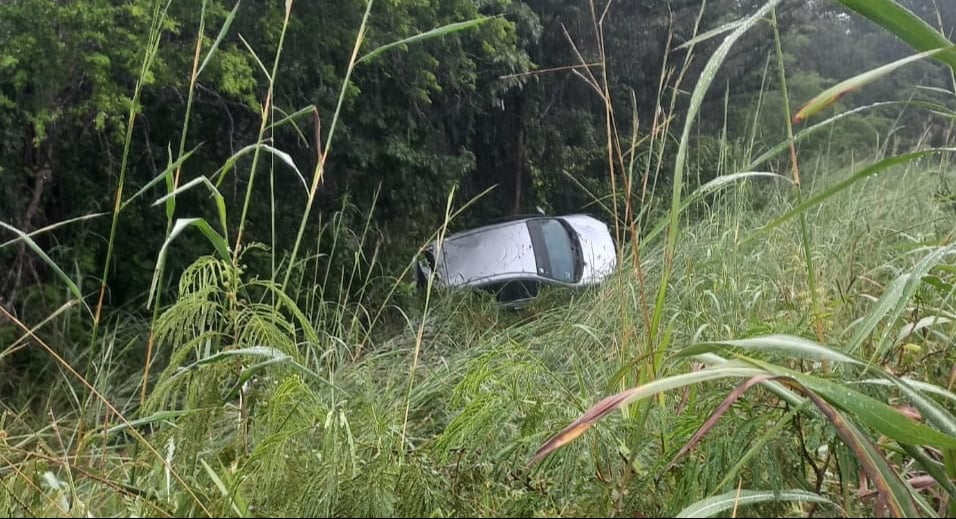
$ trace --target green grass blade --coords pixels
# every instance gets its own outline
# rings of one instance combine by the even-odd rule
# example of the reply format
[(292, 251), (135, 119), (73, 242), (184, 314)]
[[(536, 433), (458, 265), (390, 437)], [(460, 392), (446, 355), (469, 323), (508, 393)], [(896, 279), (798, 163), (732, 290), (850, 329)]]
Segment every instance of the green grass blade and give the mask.
[[(900, 378), (913, 388), (926, 393), (931, 393), (948, 399), (956, 403), (956, 394), (936, 385), (906, 378)], [(861, 384), (867, 384), (887, 386), (896, 385), (889, 380), (883, 379), (864, 379), (856, 383)]]
[(156, 200), (152, 205), (158, 205), (169, 199), (170, 199), (183, 192), (188, 190), (197, 185), (204, 185), (209, 189), (215, 201), (220, 225), (223, 231), (223, 236), (225, 236), (227, 229), (227, 218), (224, 197), (208, 178), (202, 176), (194, 179), (184, 184)]
[(232, 510), (240, 517), (248, 517), (249, 515), (241, 500), (240, 500), (229, 491), (224, 483), (214, 470), (210, 467), (206, 461), (200, 458), (200, 461), (207, 474), (212, 480), (215, 485), (219, 490), (223, 497), (229, 500)]
[(109, 435), (131, 428), (177, 418), (201, 411), (203, 410), (198, 408), (193, 409), (171, 410), (160, 411), (145, 417), (116, 425), (105, 430), (103, 434)]
[[(783, 400), (787, 401), (792, 407), (799, 407), (807, 404), (807, 401), (801, 396), (797, 395), (794, 391), (780, 383), (772, 380), (767, 380), (760, 384), (775, 394)], [(729, 360), (713, 353), (702, 353), (693, 356), (693, 359), (706, 365), (711, 366), (721, 366), (734, 363), (738, 361)]]
[(815, 493), (795, 489), (777, 492), (769, 491), (743, 490), (730, 492), (701, 500), (683, 509), (674, 516), (679, 518), (690, 517), (712, 517), (722, 512), (742, 506), (760, 503), (786, 501), (825, 504), (834, 504), (829, 500)]
[[(854, 108), (835, 115), (827, 119), (805, 128), (794, 134), (793, 144), (800, 142), (811, 136), (818, 131), (827, 127), (842, 119), (858, 113), (881, 107), (909, 103), (904, 101), (884, 101)], [(785, 152), (789, 151), (790, 141), (791, 140), (787, 139), (780, 142), (769, 149), (756, 158), (748, 165), (746, 169), (755, 169), (767, 162), (769, 160)]]
[(743, 23), (743, 20), (736, 20), (724, 24), (718, 27), (709, 30), (694, 37), (673, 49), (676, 50), (680, 50), (694, 46), (702, 42), (710, 39), (737, 28)]
[(18, 234), (17, 237), (9, 240), (0, 244), (0, 249), (2, 249), (18, 242), (22, 240), (24, 236), (31, 238), (34, 236), (51, 231), (69, 224), (83, 221), (110, 214), (108, 213), (102, 212), (100, 213), (94, 213), (72, 218), (51, 224), (38, 229), (33, 230), (28, 233)]
[(781, 0), (770, 0), (750, 16), (743, 20), (739, 26), (728, 35), (707, 62), (693, 91), (679, 144), (674, 167), (672, 192), (665, 247), (665, 266), (655, 302), (649, 337), (655, 336), (662, 320), (671, 269), (671, 261), (675, 253), (677, 238), (678, 222), (682, 205), (681, 201), (684, 171), (686, 164), (691, 131), (699, 113), (706, 94), (717, 73), (733, 46), (750, 28), (763, 19)]
[(207, 65), (215, 53), (224, 37), (227, 33), (234, 19), (242, 0), (239, 0), (227, 16), (219, 33), (216, 39), (210, 48), (198, 70), (196, 76), (200, 75), (202, 71)]
[(122, 210), (144, 193), (157, 184), (167, 179), (167, 176), (171, 174), (189, 158), (194, 152), (198, 150), (199, 146), (182, 155), (177, 160), (170, 164), (162, 171), (141, 188), (133, 195), (123, 202), (120, 209)]
[(811, 391), (820, 395), (835, 406), (856, 416), (861, 423), (899, 442), (917, 445), (930, 445), (942, 448), (956, 448), (956, 436), (949, 435), (908, 419), (895, 409), (844, 384), (798, 372), (773, 364), (753, 359), (748, 361), (772, 374), (792, 378)]
[(949, 435), (956, 437), (956, 418), (934, 400), (925, 396), (920, 392), (915, 390), (907, 383), (895, 377), (889, 377), (894, 384), (903, 394), (920, 412), (924, 419)]
[(17, 240), (22, 241), (45, 263), (68, 288), (71, 294), (83, 303), (84, 308), (90, 313), (90, 309), (83, 300), (82, 294), (79, 288), (73, 280), (47, 255), (43, 249), (24, 232), (13, 226), (0, 220), (0, 226), (10, 231), (18, 236)]
[(264, 143), (254, 143), (246, 146), (239, 150), (229, 157), (223, 165), (216, 173), (218, 177), (215, 182), (217, 186), (221, 184), (225, 176), (232, 168), (241, 157), (249, 153), (257, 152), (263, 150), (277, 157), (293, 169), (302, 184), (307, 188), (307, 184), (301, 172), (294, 162), (289, 154)]
[[(893, 0), (836, 0), (841, 4), (883, 27), (907, 43), (918, 51), (925, 51), (953, 45), (950, 41), (921, 18)], [(947, 64), (956, 71), (956, 53), (951, 50), (936, 56), (940, 60)]]
[[(851, 422), (844, 417), (812, 390), (805, 393), (824, 414), (846, 444), (854, 453), (857, 461), (873, 483), (882, 497), (877, 506), (885, 506), (893, 517), (922, 517), (917, 509), (916, 494), (902, 481), (897, 472), (893, 469), (868, 438)], [(881, 511), (877, 511), (876, 516), (882, 516)]]
[(663, 392), (707, 381), (725, 378), (750, 378), (766, 374), (764, 370), (749, 366), (728, 362), (728, 364), (699, 371), (667, 377), (609, 396), (588, 409), (583, 415), (561, 431), (553, 436), (538, 449), (530, 463), (535, 464), (556, 450), (566, 445), (581, 435), (595, 423), (615, 410), (635, 402)]
[(807, 199), (786, 213), (766, 225), (759, 231), (755, 233), (751, 239), (756, 238), (764, 232), (774, 228), (828, 199), (859, 181), (877, 174), (889, 168), (907, 163), (916, 159), (940, 152), (956, 152), (956, 148), (933, 148), (925, 150), (910, 152), (886, 158), (866, 167), (818, 194)]
[(358, 59), (356, 64), (369, 60), (393, 48), (447, 35), (474, 27), (495, 17), (483, 17), (470, 20), (448, 24), (437, 28), (378, 47)]
[[(695, 202), (701, 199), (708, 194), (727, 187), (733, 183), (739, 181), (759, 177), (774, 178), (788, 182), (791, 180), (785, 176), (770, 172), (747, 171), (730, 174), (722, 175), (713, 179), (702, 185), (686, 198), (682, 200), (679, 212), (681, 213)], [(668, 220), (664, 219), (660, 219), (654, 226), (641, 236), (642, 244), (650, 243), (654, 239), (668, 226)]]
[(908, 64), (939, 53), (945, 50), (953, 50), (952, 46), (935, 49), (910, 56), (868, 71), (843, 81), (823, 91), (801, 107), (793, 117), (794, 124), (803, 122), (817, 113), (833, 104), (848, 93), (855, 91), (889, 74), (899, 68)]
[(945, 470), (942, 464), (930, 458), (921, 448), (904, 444), (903, 448), (909, 455), (915, 459), (923, 469), (932, 476), (945, 491), (949, 494), (951, 498), (956, 498), (956, 486), (952, 480), (946, 475)]
[[(867, 315), (849, 341), (847, 348), (848, 353), (852, 354), (861, 347), (863, 343), (879, 323), (889, 316), (890, 319), (896, 319), (904, 312), (907, 303), (921, 285), (922, 278), (935, 266), (956, 252), (956, 243), (945, 247), (937, 248), (920, 260), (910, 271), (894, 278), (889, 287), (880, 298), (876, 305)], [(877, 357), (883, 354), (885, 349), (882, 341), (872, 356)]]
[(727, 346), (767, 351), (787, 353), (794, 357), (816, 360), (824, 360), (847, 363), (857, 365), (863, 365), (862, 361), (834, 349), (801, 337), (785, 335), (769, 335), (771, 336), (758, 337), (738, 340), (715, 341), (698, 343), (679, 352), (679, 356), (698, 355), (702, 353), (720, 351), (722, 346)]
[(190, 227), (196, 227), (203, 233), (214, 247), (219, 257), (225, 261), (230, 261), (231, 255), (230, 249), (224, 236), (216, 232), (204, 219), (198, 218), (183, 218), (177, 220), (172, 230), (160, 249), (159, 255), (153, 274), (147, 306), (148, 309), (152, 303), (159, 280), (159, 275), (165, 262), (169, 247), (178, 235), (186, 229)]

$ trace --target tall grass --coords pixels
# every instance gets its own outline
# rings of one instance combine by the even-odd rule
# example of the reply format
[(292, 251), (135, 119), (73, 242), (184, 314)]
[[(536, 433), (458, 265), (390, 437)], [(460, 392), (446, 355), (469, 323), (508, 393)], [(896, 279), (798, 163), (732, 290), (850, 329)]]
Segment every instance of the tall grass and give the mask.
[[(169, 247), (183, 231), (200, 230), (216, 252), (196, 259), (177, 279), (177, 299), (164, 305), (154, 291), (147, 298), (155, 313), (150, 323), (90, 312), (94, 332), (87, 374), (35, 333), (76, 314), (80, 296), (40, 323), (24, 323), (3, 310), (23, 335), (0, 351), (0, 362), (31, 344), (53, 357), (62, 374), (49, 390), (0, 406), (0, 512), (6, 515), (295, 516), (519, 516), (772, 514), (945, 515), (952, 503), (956, 421), (952, 416), (954, 289), (951, 201), (939, 196), (955, 174), (930, 151), (918, 151), (833, 171), (830, 157), (802, 162), (801, 179), (759, 169), (772, 154), (789, 153), (794, 168), (800, 132), (755, 159), (754, 135), (718, 137), (721, 175), (690, 192), (695, 117), (719, 67), (737, 40), (753, 27), (775, 17), (772, 0), (728, 31), (693, 88), (688, 112), (676, 110), (696, 42), (720, 35), (708, 31), (693, 39), (679, 73), (661, 70), (658, 105), (649, 128), (621, 136), (603, 62), (601, 75), (583, 75), (606, 104), (608, 172), (616, 191), (609, 211), (618, 231), (621, 268), (603, 285), (579, 292), (551, 289), (521, 313), (504, 310), (483, 294), (427, 291), (414, 305), (397, 297), (408, 285), (408, 268), (373, 292), (379, 255), (365, 246), (374, 226), (369, 213), (351, 228), (350, 207), (322, 218), (313, 244), (304, 235), (339, 113), (333, 113), (289, 258), (270, 250), (270, 273), (244, 269), (243, 257), (258, 250), (241, 239), (251, 185), (237, 223), (210, 177), (180, 183), (177, 171), (190, 156), (181, 143), (178, 156), (150, 186), (166, 181), (167, 237), (157, 257), (154, 288), (166, 274), (161, 266)], [(264, 132), (278, 123), (270, 106), (281, 43), (267, 79), (259, 138), (230, 159), (217, 174), (228, 174), (240, 154), (265, 152), (300, 171), (283, 152), (264, 144)], [(218, 221), (172, 217), (176, 195), (200, 186), (212, 192)], [(347, 69), (394, 44), (362, 53), (364, 26), (375, 11), (369, 1)], [(472, 19), (397, 42), (413, 43), (482, 23)], [(438, 237), (469, 203), (450, 195)], [(790, 115), (779, 40), (767, 68), (774, 67)], [(675, 163), (667, 162), (665, 148), (682, 121)], [(598, 43), (609, 11), (592, 10)], [(124, 359), (145, 349), (146, 364), (131, 369)], [(124, 204), (122, 178), (117, 188), (114, 227)], [(642, 209), (658, 199), (670, 199), (664, 213)], [(202, 73), (198, 43), (190, 84)], [(670, 197), (655, 192), (669, 175)], [(316, 114), (309, 106), (293, 117)]]

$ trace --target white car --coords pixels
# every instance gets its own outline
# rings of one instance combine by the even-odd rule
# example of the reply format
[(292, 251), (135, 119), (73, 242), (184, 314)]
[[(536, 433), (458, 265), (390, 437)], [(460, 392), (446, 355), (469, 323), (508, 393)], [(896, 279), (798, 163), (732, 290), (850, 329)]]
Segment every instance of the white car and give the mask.
[(557, 217), (541, 216), (522, 217), (508, 222), (485, 226), (446, 236), (443, 241), (430, 243), (417, 263), (418, 285), (423, 288), (434, 271), (434, 284), (443, 287), (473, 287), (495, 292), (500, 302), (517, 305), (536, 297), (542, 284), (554, 284), (575, 287), (580, 287), (599, 283), (615, 269), (617, 261), (615, 244), (607, 225), (594, 217), (583, 213)]

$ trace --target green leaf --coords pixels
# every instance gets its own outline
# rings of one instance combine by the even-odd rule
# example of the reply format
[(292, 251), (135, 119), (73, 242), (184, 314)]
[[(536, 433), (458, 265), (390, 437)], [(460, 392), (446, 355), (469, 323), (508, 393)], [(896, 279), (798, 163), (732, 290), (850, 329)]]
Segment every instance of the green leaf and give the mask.
[(216, 204), (219, 223), (222, 229), (222, 236), (225, 236), (227, 232), (227, 219), (226, 208), (223, 196), (207, 177), (202, 176), (194, 179), (180, 186), (176, 189), (157, 199), (152, 205), (158, 205), (197, 185), (205, 185), (210, 191)]
[(588, 409), (582, 416), (553, 436), (540, 447), (529, 464), (535, 464), (556, 450), (566, 445), (581, 435), (595, 423), (612, 412), (636, 401), (644, 399), (662, 392), (716, 379), (729, 378), (750, 378), (766, 374), (764, 370), (729, 361), (720, 366), (664, 378), (609, 396)]
[(20, 241), (27, 237), (31, 238), (36, 235), (51, 231), (58, 228), (69, 224), (83, 221), (95, 218), (109, 214), (110, 213), (93, 213), (91, 214), (85, 215), (69, 219), (54, 223), (38, 229), (33, 230), (28, 233), (20, 234), (16, 237), (0, 244), (0, 249), (7, 247)]
[(217, 50), (221, 42), (228, 31), (234, 19), (241, 2), (241, 0), (238, 0), (235, 5), (225, 20), (216, 39), (210, 48), (207, 54), (199, 68), (196, 75), (199, 76)]
[[(956, 403), (956, 394), (936, 385), (906, 378), (901, 378), (901, 380), (913, 388), (923, 392), (935, 394), (946, 398)], [(888, 379), (866, 379), (854, 383), (863, 384), (867, 384), (887, 386), (896, 385)]]
[(769, 335), (771, 336), (758, 337), (739, 340), (713, 341), (701, 342), (680, 351), (677, 355), (684, 356), (697, 355), (701, 353), (719, 351), (721, 346), (727, 346), (768, 351), (787, 353), (794, 357), (841, 362), (857, 365), (863, 365), (862, 361), (829, 347), (801, 337), (785, 335)]
[(80, 301), (88, 312), (92, 313), (84, 301), (81, 291), (74, 281), (42, 250), (42, 248), (25, 233), (19, 229), (0, 220), (0, 226), (12, 232), (18, 236), (17, 240), (23, 241), (32, 250), (37, 254), (43, 262), (47, 264), (69, 289), (70, 293)]
[(220, 185), (226, 174), (242, 156), (260, 149), (274, 155), (291, 167), (294, 171), (308, 193), (308, 186), (301, 172), (294, 162), (289, 154), (263, 143), (256, 143), (244, 147), (229, 157), (223, 165), (217, 172), (218, 178), (214, 184)]
[[(861, 112), (866, 111), (885, 106), (898, 105), (907, 105), (916, 103), (911, 101), (884, 101), (854, 108), (840, 113), (820, 122), (802, 129), (794, 135), (793, 143), (795, 144), (800, 142), (811, 136), (818, 131), (831, 125), (842, 119)], [(746, 169), (755, 169), (774, 157), (789, 150), (791, 140), (785, 139), (772, 147), (756, 158), (748, 165)]]
[(794, 124), (800, 123), (836, 102), (845, 95), (883, 77), (901, 67), (908, 64), (939, 53), (945, 50), (951, 50), (955, 47), (950, 46), (945, 48), (939, 48), (913, 55), (879, 67), (845, 80), (819, 94), (801, 107), (793, 117)]
[[(855, 456), (857, 461), (874, 485), (881, 497), (877, 502), (877, 506), (886, 506), (893, 517), (922, 517), (917, 510), (918, 495), (909, 488), (867, 437), (851, 422), (845, 418), (818, 395), (811, 390), (805, 393), (823, 413)], [(876, 516), (883, 516), (882, 511), (877, 511)]]
[(381, 46), (364, 55), (355, 62), (357, 64), (375, 57), (395, 47), (426, 40), (465, 30), (474, 27), (496, 17), (483, 17), (466, 21), (453, 23), (432, 29), (428, 31)]
[(244, 503), (238, 496), (231, 493), (221, 479), (216, 473), (208, 464), (204, 459), (200, 458), (199, 460), (209, 476), (213, 481), (215, 485), (219, 490), (223, 497), (229, 500), (232, 510), (240, 517), (248, 517), (249, 514)]
[(834, 504), (829, 500), (815, 493), (799, 490), (787, 490), (778, 492), (749, 490), (741, 490), (728, 492), (717, 496), (707, 498), (690, 505), (679, 512), (673, 517), (712, 517), (722, 512), (739, 507), (759, 503), (789, 501), (828, 504)]
[[(925, 256), (908, 272), (894, 278), (889, 287), (880, 298), (876, 305), (867, 315), (849, 341), (847, 351), (852, 354), (860, 347), (880, 321), (884, 320), (888, 315), (891, 320), (898, 318), (905, 310), (906, 304), (920, 286), (922, 278), (935, 266), (952, 254), (956, 253), (956, 243), (945, 247), (937, 248)], [(874, 358), (886, 353), (882, 342), (873, 353)]]
[[(926, 51), (952, 45), (950, 41), (921, 18), (896, 2), (891, 0), (836, 0), (843, 5), (883, 27), (907, 43), (918, 51)], [(956, 52), (949, 50), (936, 57), (956, 71)]]
[(148, 182), (134, 194), (121, 204), (121, 211), (136, 199), (148, 190), (160, 182), (167, 179), (167, 176), (171, 174), (177, 168), (183, 164), (194, 152), (198, 150), (200, 146), (197, 146), (177, 159), (177, 160), (170, 164), (161, 172)]
[(742, 19), (739, 20), (731, 21), (713, 29), (706, 31), (675, 47), (675, 50), (679, 50), (691, 47), (697, 44), (715, 37), (726, 32), (736, 29), (743, 23)]
[[(707, 194), (727, 187), (735, 182), (749, 179), (757, 177), (766, 177), (773, 178), (790, 183), (792, 181), (785, 176), (769, 172), (749, 171), (723, 175), (717, 177), (702, 185), (689, 196), (682, 200), (679, 210), (681, 213), (696, 201), (701, 199)], [(668, 223), (667, 219), (660, 219), (656, 225), (645, 233), (642, 233), (641, 239), (644, 244), (648, 243), (661, 233)]]
[(816, 195), (807, 199), (782, 216), (765, 225), (760, 231), (754, 234), (753, 239), (765, 232), (778, 226), (784, 222), (821, 203), (838, 193), (846, 189), (861, 180), (877, 174), (889, 168), (900, 165), (925, 156), (940, 152), (956, 152), (956, 148), (933, 148), (925, 150), (910, 152), (895, 156), (885, 158), (856, 172), (846, 179), (837, 183), (831, 187)]
[(915, 445), (930, 445), (942, 448), (956, 448), (956, 436), (946, 434), (919, 423), (910, 420), (888, 405), (853, 389), (848, 385), (798, 372), (773, 364), (749, 358), (751, 363), (773, 374), (792, 378), (808, 389), (820, 395), (835, 406), (856, 416), (861, 423), (899, 442)]
[(159, 411), (149, 416), (117, 425), (106, 429), (105, 434), (109, 435), (129, 428), (177, 418), (191, 414), (203, 410), (199, 408), (191, 408), (193, 409)]
[(148, 309), (152, 303), (159, 280), (159, 275), (165, 262), (169, 246), (177, 236), (187, 228), (193, 226), (198, 228), (207, 238), (211, 242), (220, 258), (226, 261), (231, 261), (231, 254), (230, 249), (224, 237), (215, 231), (204, 219), (198, 218), (181, 218), (176, 221), (172, 230), (162, 246), (159, 255), (157, 263), (154, 269), (147, 306)]
[(671, 259), (674, 255), (678, 236), (678, 223), (682, 208), (681, 200), (683, 184), (684, 170), (687, 162), (688, 150), (691, 140), (691, 131), (699, 113), (707, 92), (715, 78), (718, 70), (726, 59), (732, 47), (749, 29), (762, 20), (773, 9), (779, 4), (781, 0), (769, 0), (760, 8), (741, 22), (721, 43), (709, 59), (701, 73), (692, 93), (674, 163), (670, 211), (667, 220), (668, 225), (664, 247), (665, 266), (656, 298), (649, 332), (651, 336), (655, 335), (663, 318), (664, 304), (669, 284)]
[(168, 384), (187, 373), (200, 367), (235, 357), (256, 357), (265, 358), (265, 361), (244, 368), (233, 387), (227, 395), (233, 395), (242, 385), (259, 371), (269, 366), (287, 363), (302, 373), (331, 387), (335, 387), (332, 383), (314, 371), (296, 361), (289, 355), (273, 347), (257, 345), (248, 347), (225, 350), (207, 356), (180, 368), (164, 383)]

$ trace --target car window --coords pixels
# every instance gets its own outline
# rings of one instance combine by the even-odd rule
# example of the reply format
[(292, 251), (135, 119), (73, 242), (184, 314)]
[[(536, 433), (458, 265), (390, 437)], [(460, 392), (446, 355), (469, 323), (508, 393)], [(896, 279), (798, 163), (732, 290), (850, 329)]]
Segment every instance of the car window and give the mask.
[(558, 219), (536, 219), (528, 222), (537, 262), (539, 274), (563, 282), (575, 282), (579, 275), (576, 243), (565, 227)]
[(480, 288), (494, 294), (499, 302), (506, 303), (531, 299), (538, 296), (540, 285), (536, 280), (520, 279), (484, 284)]

